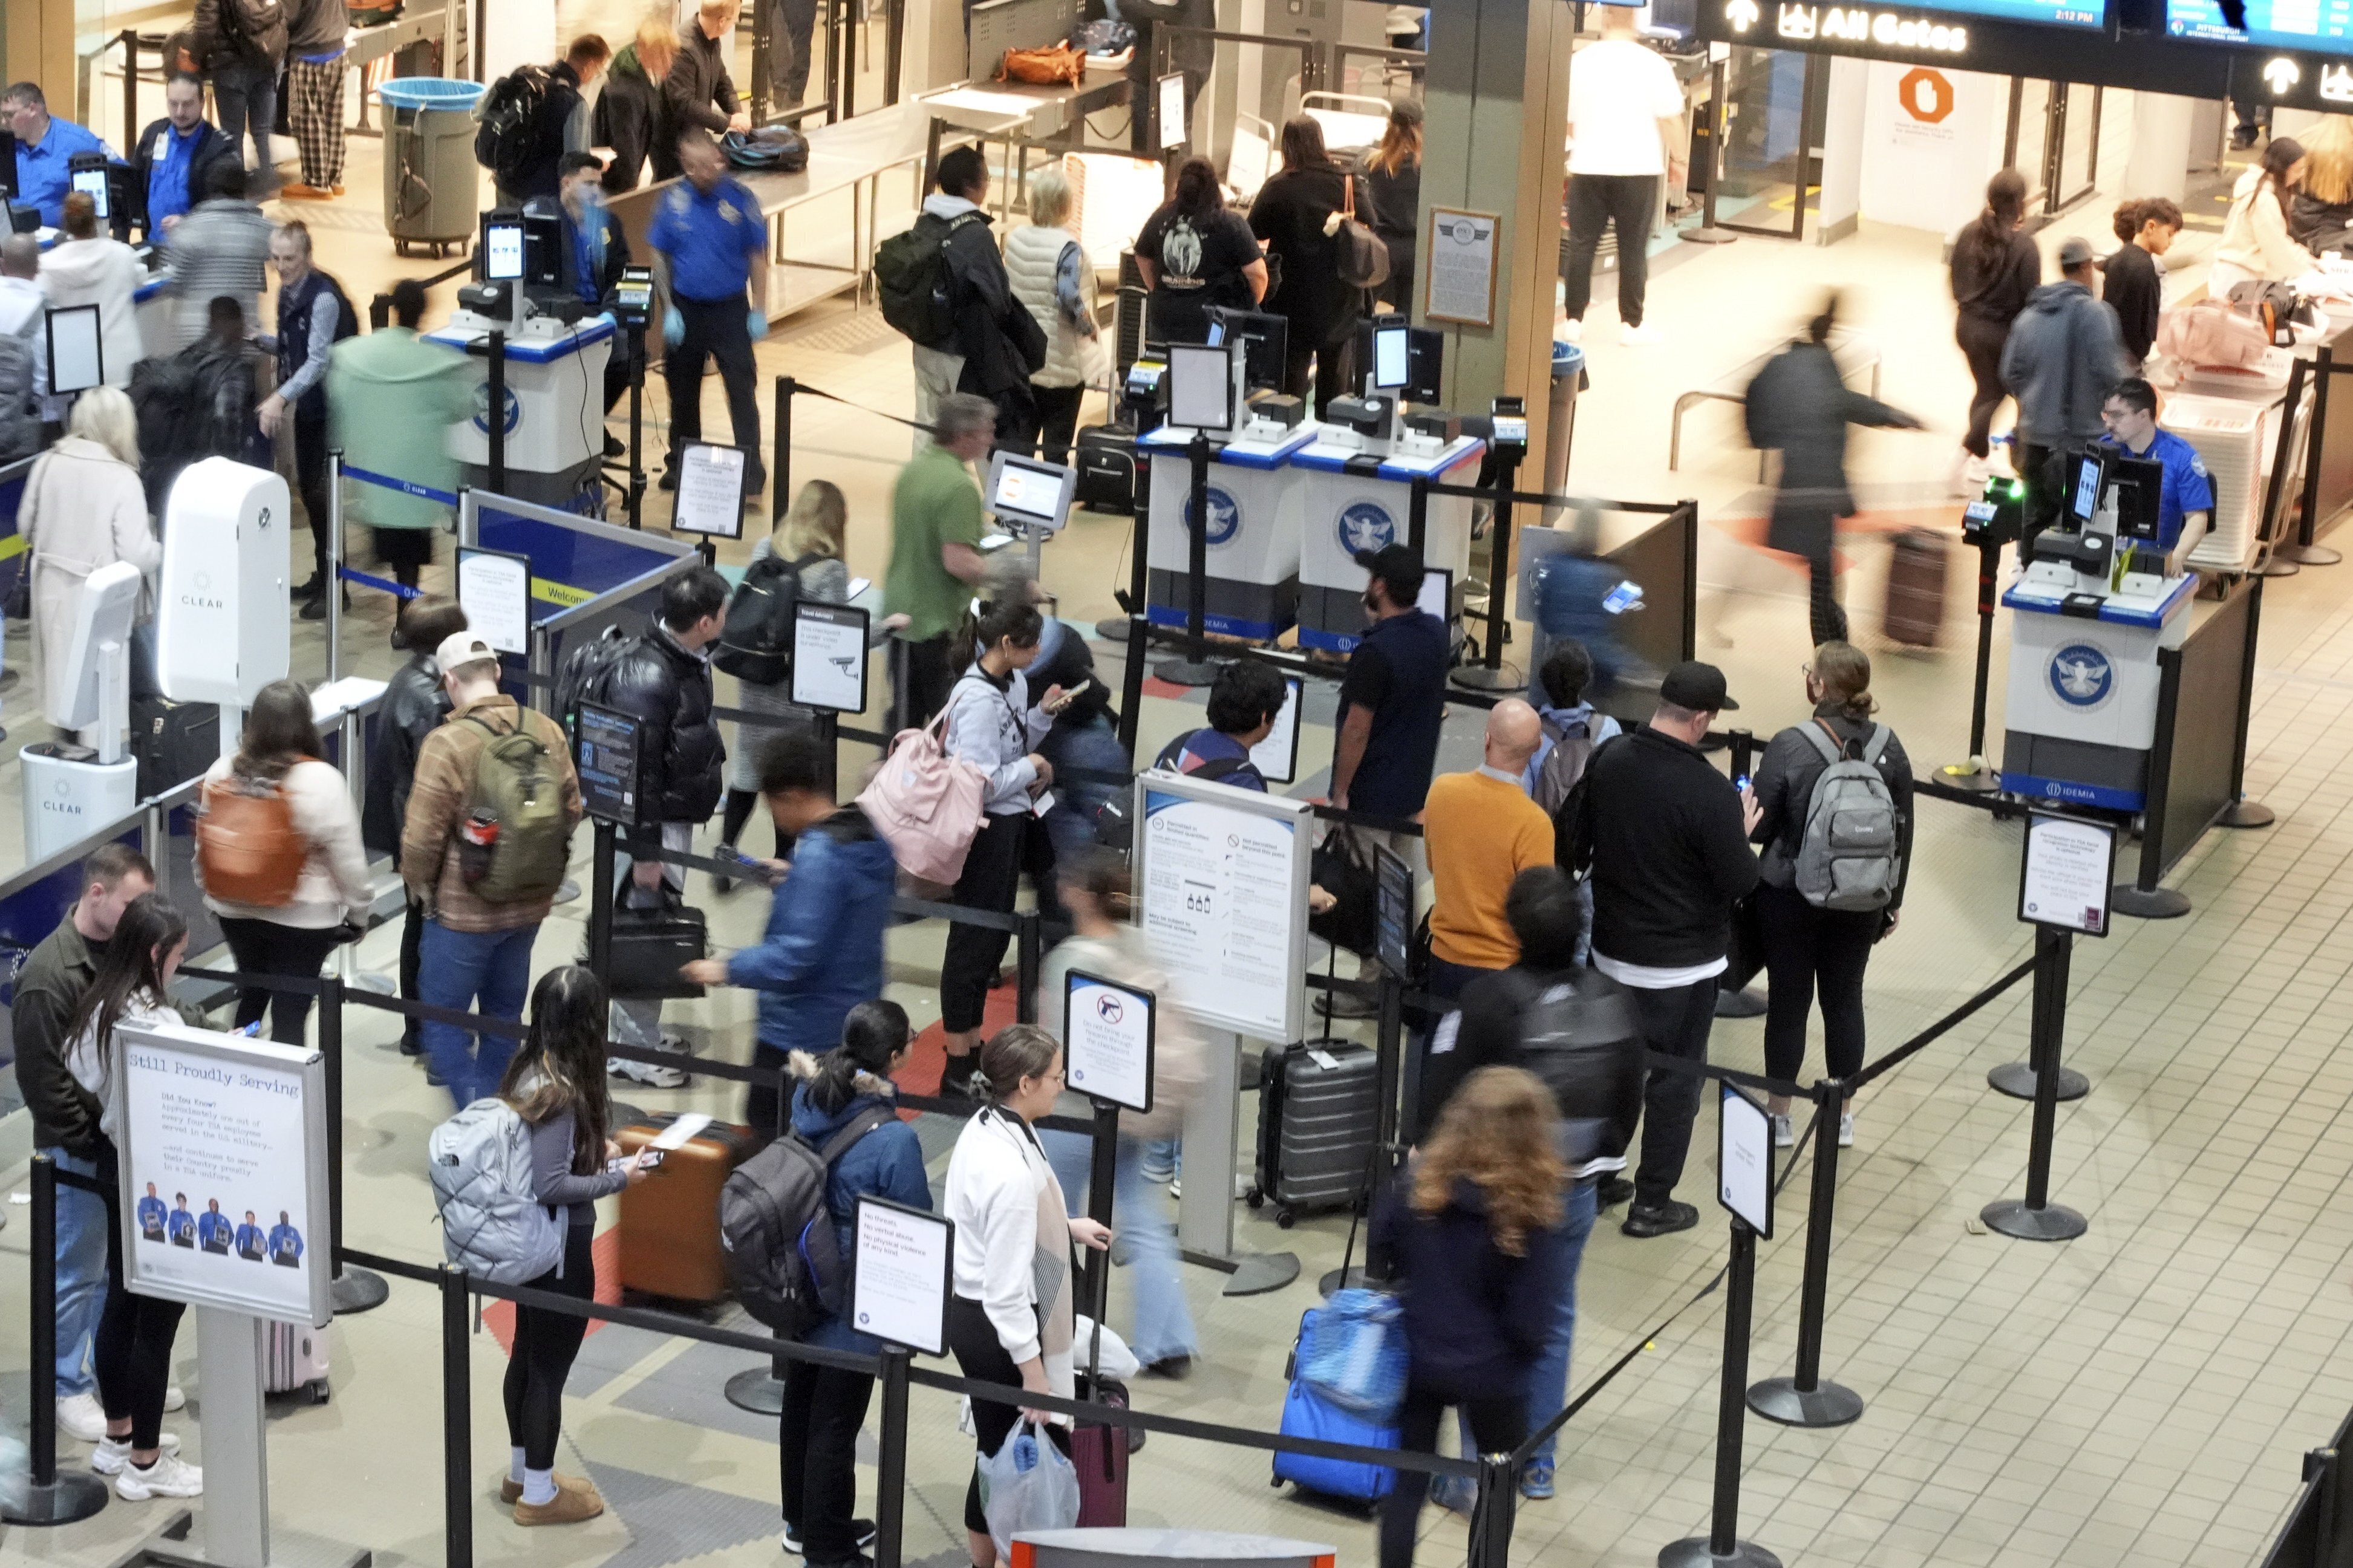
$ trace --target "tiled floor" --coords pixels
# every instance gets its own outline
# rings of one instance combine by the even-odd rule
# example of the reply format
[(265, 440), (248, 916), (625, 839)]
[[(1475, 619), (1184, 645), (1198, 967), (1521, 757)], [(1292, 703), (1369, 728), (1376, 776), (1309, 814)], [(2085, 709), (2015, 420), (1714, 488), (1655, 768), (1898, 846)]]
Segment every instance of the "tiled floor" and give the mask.
[[(2296, 1484), (2298, 1452), (2327, 1439), (2353, 1401), (2340, 1344), (2353, 1321), (2353, 1207), (2335, 1199), (2353, 1171), (2353, 1068), (2337, 1058), (2353, 1015), (2353, 936), (2341, 931), (2353, 844), (2353, 577), (2316, 570), (2267, 586), (2247, 786), (2280, 814), (2267, 832), (2210, 834), (2176, 876), (2193, 913), (2076, 944), (2066, 1047), (2093, 1092), (2060, 1111), (2052, 1195), (2089, 1216), (2089, 1235), (2058, 1247), (1985, 1234), (1978, 1210), (2023, 1190), (2028, 1110), (1984, 1087), (1987, 1068), (2023, 1055), (2029, 992), (2021, 985), (1868, 1092), (1840, 1183), (1824, 1370), (1870, 1402), (1859, 1423), (1826, 1433), (1748, 1423), (1742, 1531), (1796, 1564), (2253, 1563)], [(1737, 522), (1759, 510), (1752, 457), (1700, 413), (1681, 474), (1664, 470), (1666, 412), (1674, 394), (1772, 342), (1769, 298), (1793, 320), (1827, 282), (1887, 348), (1886, 397), (1942, 418), (1942, 437), (1860, 437), (1856, 473), (1872, 512), (1952, 526), (1941, 480), (1963, 392), (1934, 237), (1870, 227), (1828, 251), (1747, 239), (1662, 269), (1652, 300), (1669, 345), (1643, 353), (1596, 338), (1571, 482), (1609, 495), (1698, 497), (1704, 521), (1702, 650), (1725, 665), (1758, 734), (1799, 716), (1800, 584)], [(493, 1507), (488, 1482), (502, 1453), (497, 1341), (471, 1338), (478, 1559), (498, 1568), (774, 1563), (774, 1436), (718, 1397), (723, 1379), (756, 1358), (611, 1327), (587, 1341), (566, 1413), (565, 1467), (595, 1476), (613, 1510), (570, 1531), (522, 1532)], [(383, 1310), (337, 1323), (332, 1402), (280, 1412), (272, 1425), (273, 1505), (281, 1531), (372, 1547), (382, 1563), (440, 1560), (439, 1332), (430, 1294), (402, 1283)], [(1720, 1291), (1677, 1319), (1563, 1434), (1559, 1499), (1521, 1510), (1514, 1560), (1548, 1568), (1649, 1564), (1662, 1545), (1707, 1528), (1723, 1321)], [(1924, 1026), (2030, 950), (2013, 912), (2019, 829), (1965, 806), (1925, 803), (1905, 924), (1876, 955), (1869, 992), (1874, 1052)], [(355, 1245), (427, 1261), (438, 1255), (419, 1150), (447, 1104), (395, 1050), (389, 1018), (354, 1013), (347, 1026), (349, 1235)], [(1157, 1436), (1136, 1459), (1132, 1502), (1137, 1520), (1251, 1528), (1334, 1542), (1349, 1563), (1371, 1557), (1366, 1522), (1271, 1490), (1262, 1455)], [(1203, 1336), (1193, 1378), (1137, 1387), (1143, 1407), (1265, 1429), (1276, 1417), (1285, 1349), (1311, 1288), (1228, 1300), (1215, 1274), (1191, 1268), (1184, 1283)], [(1581, 1279), (1577, 1387), (1715, 1277), (1727, 1246), (1715, 1214), (1698, 1232), (1645, 1244), (1599, 1232)], [(831, 404), (801, 405), (796, 464), (849, 491), (853, 570), (878, 576), (887, 556), (886, 491), (904, 445), (899, 426)], [(839, 312), (782, 328), (760, 360), (877, 410), (907, 406), (906, 356), (870, 319)], [(1924, 767), (1965, 749), (1970, 626), (1957, 597), (1941, 655), (1880, 655), (1879, 694)], [(968, 1446), (944, 1397), (914, 1395), (907, 1559), (955, 1568)], [(1788, 1370), (1805, 1231), (1801, 1164), (1758, 1265), (1753, 1376)], [(1048, 555), (1064, 615), (1091, 622), (1124, 576), (1124, 521), (1086, 517)], [(0, 1560), (100, 1568), (142, 1535), (161, 1510), (123, 1503), (61, 1532), (0, 1531)], [(395, 278), (374, 214), (354, 200), (318, 214), (322, 255), (360, 296)], [(1289, 1233), (1238, 1207), (1240, 1246), (1301, 1253), (1306, 1282), (1339, 1261), (1345, 1222), (1311, 1218)], [(0, 1253), (0, 1365), (24, 1364), (26, 1210), (11, 1207)], [(749, 998), (733, 992), (673, 1011), (697, 1046), (739, 1059), (748, 1051)], [(894, 931), (892, 993), (930, 1023), (938, 928)], [(1860, 531), (1845, 595), (1871, 643), (1883, 546)], [(352, 668), (386, 669), (382, 601), (363, 593), (346, 636)], [(722, 945), (751, 940), (763, 911), (754, 891), (705, 900)], [(733, 1110), (736, 1096), (707, 1080), (681, 1092), (628, 1091), (638, 1104)], [(1190, 706), (1155, 695), (1141, 721), (1146, 748), (1198, 718)], [(1759, 1068), (1759, 1025), (1718, 1025), (1718, 1059)], [(1461, 1561), (1461, 1524), (1432, 1512), (1420, 1560)], [(539, 942), (543, 965), (578, 951), (576, 903)], [(1328, 763), (1328, 710), (1311, 727), (1303, 766)], [(1446, 765), (1467, 765), (1476, 736), (1458, 720)], [(22, 1419), (22, 1376), (0, 1380), (0, 1408)], [(296, 667), (316, 669), (323, 644), (305, 624)], [(2096, 202), (2045, 236), (2097, 229)], [(20, 687), (4, 720), (37, 732)], [(366, 968), (390, 967), (387, 934), (363, 950)], [(174, 1423), (202, 1458), (193, 1415)], [(352, 188), (375, 187), (363, 151)], [(1703, 1158), (1684, 1195), (1710, 1190)]]

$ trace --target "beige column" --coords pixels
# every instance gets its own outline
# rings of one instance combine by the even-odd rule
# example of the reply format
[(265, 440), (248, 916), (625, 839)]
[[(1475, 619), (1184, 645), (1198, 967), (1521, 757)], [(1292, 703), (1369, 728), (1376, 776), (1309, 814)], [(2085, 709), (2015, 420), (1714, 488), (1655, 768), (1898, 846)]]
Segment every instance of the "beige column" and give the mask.
[(1445, 382), (1449, 402), (1459, 412), (1483, 414), (1495, 395), (1526, 397), (1531, 415), (1531, 449), (1521, 474), (1540, 476), (1560, 242), (1572, 8), (1559, 0), (1465, 0), (1433, 7), (1426, 97), (1419, 268), (1426, 279), (1431, 249), (1430, 225), (1432, 205), (1501, 215), (1493, 324), (1485, 327), (1431, 322), (1446, 331)]

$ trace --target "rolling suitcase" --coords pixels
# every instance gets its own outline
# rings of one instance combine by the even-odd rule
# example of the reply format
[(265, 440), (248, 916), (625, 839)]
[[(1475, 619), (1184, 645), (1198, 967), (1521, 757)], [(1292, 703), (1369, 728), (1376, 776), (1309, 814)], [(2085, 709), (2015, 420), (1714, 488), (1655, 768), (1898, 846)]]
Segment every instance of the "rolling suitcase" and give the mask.
[(1943, 619), (1947, 571), (1947, 544), (1944, 536), (1927, 529), (1911, 529), (1894, 536), (1883, 625), (1886, 636), (1896, 643), (1924, 648), (1936, 646)]
[[(1128, 1483), (1132, 1451), (1129, 1429), (1080, 1419), (1071, 1432), (1070, 1455), (1079, 1479), (1081, 1502), (1077, 1526), (1082, 1528), (1117, 1528), (1126, 1526)], [(1124, 1409), (1130, 1406), (1125, 1386), (1109, 1378), (1089, 1380), (1082, 1377), (1076, 1395)]]
[(1377, 1137), (1379, 1082), (1377, 1053), (1367, 1047), (1328, 1039), (1290, 1046), (1262, 1058), (1256, 1185), (1247, 1196), (1253, 1209), (1271, 1199), (1279, 1226), (1290, 1228), (1298, 1211), (1348, 1206), (1363, 1194)]
[[(1343, 1408), (1317, 1394), (1299, 1375), (1300, 1342), (1323, 1308), (1311, 1308), (1302, 1316), (1300, 1338), (1295, 1340), (1286, 1368), (1287, 1388), (1279, 1427), (1281, 1435), (1368, 1447), (1396, 1448), (1399, 1441), (1398, 1428)], [(1272, 1482), (1289, 1481), (1304, 1490), (1370, 1505), (1387, 1495), (1395, 1483), (1395, 1470), (1380, 1465), (1277, 1450), (1272, 1460)]]
[(177, 703), (160, 697), (136, 700), (131, 706), (129, 745), (136, 763), (136, 788), (143, 801), (202, 774), (219, 756), (219, 710), (214, 703)]
[(304, 1393), (311, 1404), (325, 1404), (330, 1398), (329, 1365), (332, 1326), (315, 1328), (306, 1323), (269, 1321), (266, 1353), (265, 1392), (269, 1394)]
[[(712, 1304), (727, 1297), (732, 1279), (721, 1237), (718, 1196), (726, 1179), (752, 1150), (750, 1129), (713, 1122), (678, 1150), (670, 1151), (646, 1180), (620, 1194), (618, 1226), (619, 1282), (623, 1289), (688, 1303)], [(675, 1117), (662, 1113), (620, 1130), (613, 1135), (626, 1156), (654, 1141)]]
[(1115, 424), (1085, 427), (1077, 432), (1074, 452), (1076, 477), (1074, 498), (1077, 504), (1091, 510), (1133, 516), (1136, 477), (1134, 431)]

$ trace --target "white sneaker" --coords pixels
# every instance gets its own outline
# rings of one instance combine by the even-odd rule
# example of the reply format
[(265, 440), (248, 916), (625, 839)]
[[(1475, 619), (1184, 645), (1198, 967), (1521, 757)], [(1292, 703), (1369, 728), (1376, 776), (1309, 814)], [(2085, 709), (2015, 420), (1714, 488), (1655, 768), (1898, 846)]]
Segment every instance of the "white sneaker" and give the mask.
[(1852, 1147), (1854, 1141), (1854, 1119), (1852, 1113), (1841, 1113), (1837, 1142), (1841, 1148)]
[(126, 1500), (143, 1500), (156, 1497), (185, 1498), (202, 1495), (203, 1475), (201, 1468), (180, 1459), (176, 1453), (165, 1449), (153, 1465), (143, 1471), (137, 1467), (126, 1465), (114, 1482), (116, 1494)]
[(56, 1403), (58, 1428), (60, 1434), (81, 1443), (99, 1443), (105, 1437), (106, 1421), (102, 1406), (93, 1392), (58, 1398)]
[(1791, 1118), (1785, 1114), (1770, 1114), (1773, 1146), (1779, 1149), (1791, 1148), (1794, 1144), (1794, 1134)]
[[(666, 1065), (616, 1058), (607, 1059), (608, 1075), (651, 1088), (668, 1089), (683, 1088), (691, 1081), (689, 1073), (681, 1068)], [(687, 1054), (686, 1043), (681, 1037), (663, 1035), (659, 1049), (681, 1055)]]
[(186, 1403), (185, 1391), (177, 1384), (169, 1384), (167, 1387), (163, 1408), (167, 1413), (175, 1413), (184, 1409)]
[(1641, 346), (1655, 344), (1664, 341), (1663, 333), (1658, 329), (1648, 324), (1630, 325), (1621, 323), (1619, 337), (1620, 343), (1629, 346)]
[[(91, 1458), (92, 1470), (102, 1476), (114, 1476), (123, 1473), (131, 1468), (132, 1447), (128, 1439), (118, 1439), (102, 1436)], [(159, 1436), (159, 1449), (166, 1456), (176, 1454), (181, 1441), (175, 1434), (164, 1433)]]
[(1556, 340), (1574, 343), (1581, 342), (1583, 323), (1580, 318), (1567, 318), (1556, 329)]

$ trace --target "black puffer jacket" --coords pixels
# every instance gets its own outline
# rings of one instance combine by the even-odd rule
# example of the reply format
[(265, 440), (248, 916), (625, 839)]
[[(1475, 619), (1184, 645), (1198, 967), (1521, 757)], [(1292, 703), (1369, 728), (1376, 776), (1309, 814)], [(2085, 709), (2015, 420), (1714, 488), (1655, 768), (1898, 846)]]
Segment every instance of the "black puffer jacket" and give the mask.
[(634, 189), (642, 182), (649, 155), (653, 159), (655, 180), (676, 175), (675, 139), (669, 133), (668, 111), (661, 87), (648, 77), (634, 43), (624, 47), (614, 62), (592, 114), (592, 135), (596, 144), (612, 147), (615, 155), (601, 182), (608, 195)]
[(623, 652), (607, 677), (601, 700), (608, 706), (639, 718), (640, 788), (649, 822), (630, 838), (633, 851), (649, 855), (660, 846), (659, 823), (702, 823), (709, 818), (722, 796), (725, 749), (712, 710), (715, 696), (707, 660), (682, 647), (665, 626), (656, 624)]
[(417, 757), (426, 738), (443, 723), (451, 709), (438, 664), (431, 653), (417, 653), (391, 678), (382, 702), (373, 747), (368, 761), (367, 791), (363, 812), (363, 839), (368, 849), (388, 853), (397, 868), (404, 823)]

